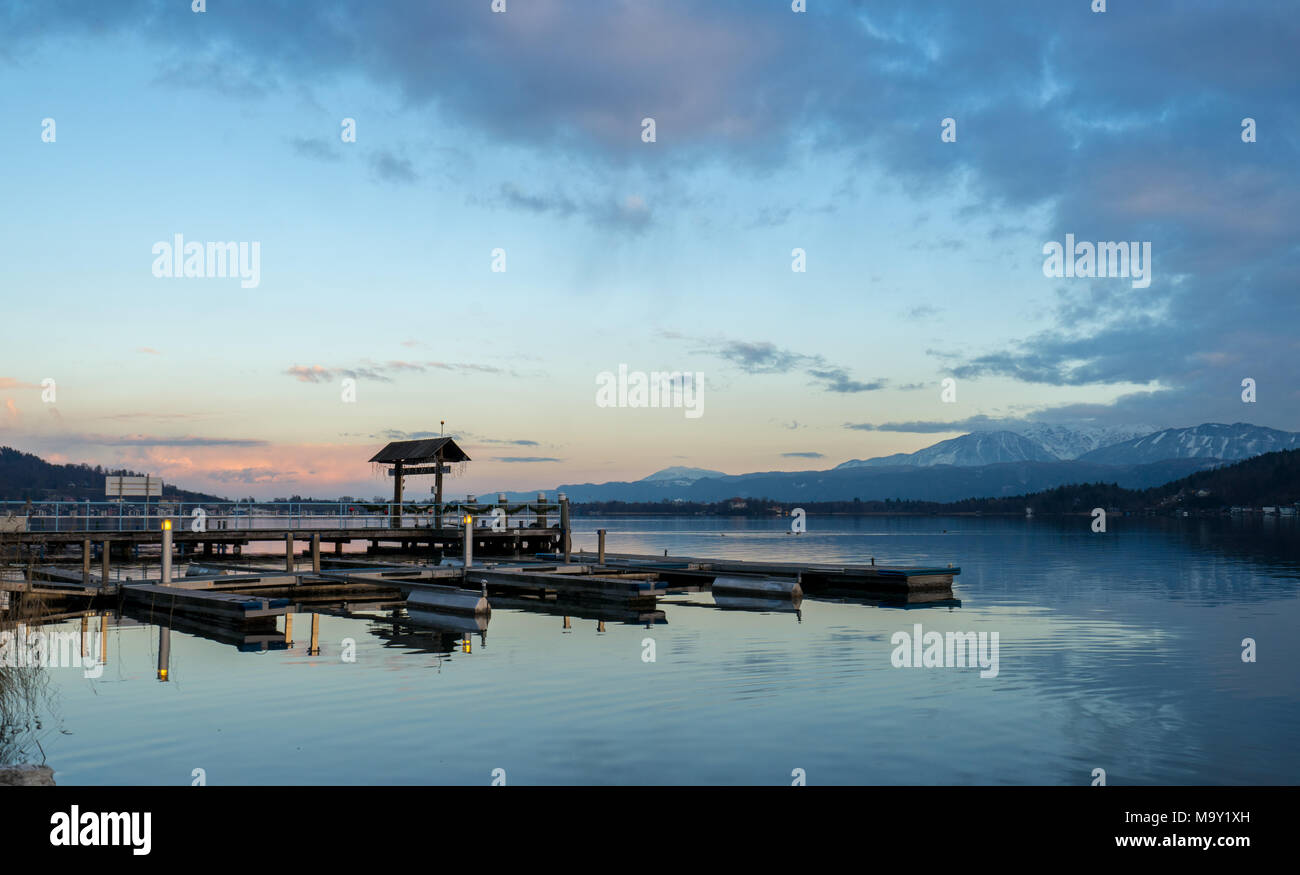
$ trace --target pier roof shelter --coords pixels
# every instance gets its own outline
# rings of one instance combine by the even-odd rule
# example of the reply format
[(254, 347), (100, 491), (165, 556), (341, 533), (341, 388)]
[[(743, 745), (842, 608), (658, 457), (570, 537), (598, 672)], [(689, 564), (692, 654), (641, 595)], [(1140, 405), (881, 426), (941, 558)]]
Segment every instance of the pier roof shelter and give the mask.
[[(435, 502), (441, 505), (443, 498), (443, 474), (448, 470), (447, 465), (451, 463), (469, 462), (470, 458), (449, 436), (434, 439), (395, 441), (388, 444), (371, 458), (369, 462), (392, 466), (390, 472), (394, 479), (394, 504), (401, 508), (403, 486), (403, 476), (417, 474), (435, 474)], [(395, 509), (394, 514), (399, 515), (400, 511)], [(419, 467), (426, 464), (430, 467)]]

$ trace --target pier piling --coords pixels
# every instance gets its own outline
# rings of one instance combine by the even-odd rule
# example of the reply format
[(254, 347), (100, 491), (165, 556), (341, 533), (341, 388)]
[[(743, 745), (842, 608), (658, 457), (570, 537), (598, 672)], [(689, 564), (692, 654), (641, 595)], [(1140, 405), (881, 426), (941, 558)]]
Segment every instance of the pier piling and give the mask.
[(172, 557), (173, 535), (171, 522), (169, 519), (162, 522), (161, 585), (166, 586), (172, 583)]
[(560, 524), (562, 543), (562, 549), (565, 562), (568, 563), (571, 559), (571, 546), (569, 502), (567, 496), (563, 492), (558, 495), (560, 507)]

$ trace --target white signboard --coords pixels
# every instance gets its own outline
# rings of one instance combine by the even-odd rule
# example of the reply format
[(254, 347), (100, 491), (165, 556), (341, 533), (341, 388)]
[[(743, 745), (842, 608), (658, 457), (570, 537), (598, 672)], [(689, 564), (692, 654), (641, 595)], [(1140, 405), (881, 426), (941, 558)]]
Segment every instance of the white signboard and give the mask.
[(147, 476), (112, 476), (106, 477), (106, 495), (111, 498), (132, 497), (161, 497), (163, 484), (161, 478)]

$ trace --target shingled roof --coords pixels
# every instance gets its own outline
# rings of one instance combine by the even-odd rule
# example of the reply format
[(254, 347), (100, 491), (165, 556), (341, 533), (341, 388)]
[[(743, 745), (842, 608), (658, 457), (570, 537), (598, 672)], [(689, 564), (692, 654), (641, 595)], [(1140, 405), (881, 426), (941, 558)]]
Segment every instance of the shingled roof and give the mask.
[(470, 458), (449, 436), (435, 439), (396, 441), (389, 443), (368, 461), (375, 463), (419, 463), (436, 461), (440, 450), (444, 462), (470, 462)]

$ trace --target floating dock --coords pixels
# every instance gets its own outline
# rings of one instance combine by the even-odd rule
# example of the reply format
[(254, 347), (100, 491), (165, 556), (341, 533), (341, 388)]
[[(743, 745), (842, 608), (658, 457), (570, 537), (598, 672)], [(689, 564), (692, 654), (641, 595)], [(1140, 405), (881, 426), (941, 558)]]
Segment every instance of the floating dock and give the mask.
[(124, 603), (150, 609), (157, 614), (173, 614), (192, 619), (201, 619), (220, 624), (237, 626), (253, 620), (282, 616), (290, 612), (290, 600), (282, 598), (267, 598), (228, 592), (217, 592), (147, 584), (130, 584), (122, 588)]
[[(589, 553), (570, 554), (569, 563), (592, 565), (610, 571), (653, 573), (666, 583), (746, 592), (751, 595), (764, 591), (773, 594), (783, 589), (791, 594), (795, 585), (802, 594), (848, 595), (905, 601), (930, 601), (953, 598), (953, 579), (962, 572), (958, 566), (931, 567), (841, 564), (796, 563), (607, 553), (604, 557)], [(538, 559), (556, 558), (556, 554), (545, 554)], [(719, 588), (717, 580), (725, 581)]]

